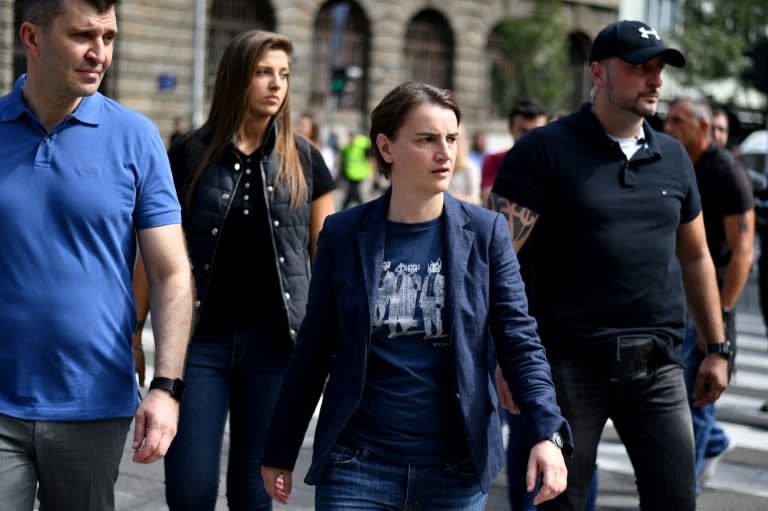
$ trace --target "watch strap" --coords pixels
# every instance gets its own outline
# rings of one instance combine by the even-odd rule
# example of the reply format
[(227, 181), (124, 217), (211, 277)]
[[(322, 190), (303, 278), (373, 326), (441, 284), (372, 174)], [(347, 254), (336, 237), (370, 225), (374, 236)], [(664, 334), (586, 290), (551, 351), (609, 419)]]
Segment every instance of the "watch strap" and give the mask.
[(732, 353), (732, 349), (730, 340), (727, 340), (721, 343), (710, 343), (706, 344), (705, 349), (706, 355), (714, 353), (724, 356), (726, 359), (730, 359)]
[(548, 440), (555, 444), (558, 448), (563, 449), (564, 443), (561, 433), (559, 431), (555, 431), (548, 439)]
[(178, 378), (174, 379), (162, 377), (153, 377), (148, 390), (159, 389), (168, 391), (172, 397), (178, 401), (182, 400), (185, 386), (184, 380)]

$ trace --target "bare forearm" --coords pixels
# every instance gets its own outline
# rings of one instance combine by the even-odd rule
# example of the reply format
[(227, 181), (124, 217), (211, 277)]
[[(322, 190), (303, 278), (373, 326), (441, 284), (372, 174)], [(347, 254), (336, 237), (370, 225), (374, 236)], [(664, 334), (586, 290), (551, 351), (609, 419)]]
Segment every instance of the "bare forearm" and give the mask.
[(317, 249), (317, 239), (327, 216), (335, 212), (335, 206), (333, 200), (333, 196), (332, 191), (312, 200), (310, 212), (310, 253), (313, 260)]
[(751, 209), (742, 214), (725, 216), (724, 221), (725, 238), (731, 251), (731, 257), (725, 271), (721, 291), (721, 304), (725, 307), (733, 308), (737, 301), (747, 280), (752, 264), (754, 256), (754, 210)]
[(723, 279), (723, 283), (720, 294), (720, 301), (722, 306), (733, 309), (740, 296), (747, 281), (753, 261), (753, 254), (751, 250), (744, 253), (733, 253), (726, 270)]
[(179, 378), (183, 375), (186, 353), (189, 340), (192, 320), (193, 300), (193, 290), (189, 271), (180, 270), (162, 278), (151, 286), (151, 304), (153, 332), (155, 340), (155, 374), (171, 378)]
[(150, 308), (149, 291), (146, 272), (142, 256), (138, 254), (134, 271), (133, 284), (137, 315), (137, 320), (146, 320)]
[(516, 253), (518, 253), (528, 238), (538, 218), (538, 214), (530, 210), (515, 203), (511, 203), (508, 199), (491, 192), (486, 202), (486, 208), (496, 211), (504, 215), (507, 221), (513, 243), (513, 247)]
[(722, 322), (719, 294), (714, 266), (711, 259), (707, 254), (683, 266), (683, 279), (689, 312), (696, 326), (700, 336), (707, 343), (721, 342), (724, 338), (724, 330)]

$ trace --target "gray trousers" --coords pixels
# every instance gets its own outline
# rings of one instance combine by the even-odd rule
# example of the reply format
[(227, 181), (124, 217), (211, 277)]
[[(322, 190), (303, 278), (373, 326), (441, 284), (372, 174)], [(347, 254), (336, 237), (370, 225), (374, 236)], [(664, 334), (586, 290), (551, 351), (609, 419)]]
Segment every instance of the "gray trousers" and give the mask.
[(0, 511), (33, 511), (36, 493), (40, 504), (39, 511), (111, 511), (115, 509), (114, 489), (125, 444), (132, 418), (72, 422), (32, 421), (22, 420), (0, 414)]

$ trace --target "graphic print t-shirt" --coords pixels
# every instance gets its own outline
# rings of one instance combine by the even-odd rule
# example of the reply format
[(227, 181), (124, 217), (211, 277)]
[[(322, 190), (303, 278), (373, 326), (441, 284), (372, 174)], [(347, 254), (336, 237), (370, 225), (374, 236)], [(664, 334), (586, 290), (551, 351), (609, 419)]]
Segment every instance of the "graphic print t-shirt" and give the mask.
[(465, 450), (461, 423), (456, 405), (452, 399), (451, 354), (449, 347), (449, 326), (445, 321), (445, 280), (442, 264), (443, 247), (442, 224), (440, 218), (416, 225), (387, 222), (384, 260), (380, 269), (366, 384), (361, 405), (342, 436), (341, 442), (368, 449), (395, 462), (410, 463), (433, 463), (462, 456)]

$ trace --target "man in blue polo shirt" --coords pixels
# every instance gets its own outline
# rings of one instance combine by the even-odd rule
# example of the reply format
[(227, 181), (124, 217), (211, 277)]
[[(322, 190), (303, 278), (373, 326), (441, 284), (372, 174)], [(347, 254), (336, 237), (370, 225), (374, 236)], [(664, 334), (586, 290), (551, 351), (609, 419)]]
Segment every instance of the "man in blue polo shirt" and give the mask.
[(692, 429), (680, 358), (686, 303), (709, 353), (701, 363), (694, 391), (697, 403), (714, 402), (727, 385), (727, 361), (717, 353), (724, 349), (724, 335), (713, 263), (707, 247), (695, 174), (684, 148), (671, 137), (654, 131), (643, 117), (655, 114), (665, 64), (682, 67), (686, 61), (679, 51), (665, 47), (657, 31), (638, 21), (622, 21), (607, 26), (595, 38), (589, 59), (594, 98), (577, 112), (529, 133), (506, 155), (488, 202), (507, 216), (516, 251), (531, 236), (531, 267), (539, 332), (552, 367), (558, 402), (574, 430), (574, 457), (566, 459), (569, 487), (559, 498), (539, 506), (544, 510), (582, 510), (593, 472), (599, 438), (608, 418), (612, 419), (634, 465), (641, 509), (659, 511), (693, 511), (696, 506)]
[[(192, 313), (190, 270), (180, 226), (180, 212), (163, 143), (150, 121), (96, 92), (110, 63), (117, 29), (114, 0), (41, 0), (25, 2), (19, 34), (26, 51), (28, 74), (21, 76), (10, 93), (0, 98), (0, 233), (3, 249), (0, 253), (0, 376), (0, 492), (3, 509), (32, 510), (36, 494), (42, 510), (114, 510), (114, 487), (131, 419), (135, 413), (134, 462), (149, 463), (163, 456), (176, 432), (183, 369)], [(141, 405), (134, 375), (131, 336), (137, 322), (131, 280), (136, 253), (136, 235), (152, 287), (152, 309), (157, 352), (155, 364), (156, 379)]]

